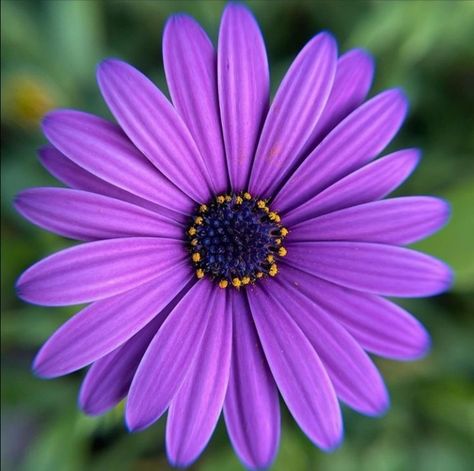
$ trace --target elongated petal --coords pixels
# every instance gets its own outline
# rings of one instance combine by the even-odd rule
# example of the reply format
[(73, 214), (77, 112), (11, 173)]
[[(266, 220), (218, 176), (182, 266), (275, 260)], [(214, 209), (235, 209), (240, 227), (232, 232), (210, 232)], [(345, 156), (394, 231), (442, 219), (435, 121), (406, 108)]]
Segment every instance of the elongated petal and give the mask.
[(375, 161), (348, 175), (335, 183), (302, 205), (297, 207), (284, 216), (285, 225), (291, 225), (319, 215), (380, 199), (384, 197), (400, 185), (411, 173), (419, 161), (419, 152), (415, 148), (396, 152)]
[(50, 306), (79, 304), (99, 300), (122, 293), (153, 279), (162, 273), (171, 270), (178, 262), (187, 256), (181, 241), (169, 239), (149, 238), (123, 238), (86, 243), (56, 253), (35, 264), (23, 273), (17, 283), (18, 296), (31, 303)]
[(446, 223), (449, 216), (449, 205), (443, 200), (431, 197), (402, 197), (367, 203), (351, 207), (320, 216), (309, 220), (292, 227), (289, 241), (314, 241), (319, 240), (334, 241), (339, 240), (373, 242), (392, 244), (409, 244), (425, 238), (438, 230)]
[(93, 240), (137, 236), (157, 236), (182, 239), (183, 235), (183, 227), (172, 220), (151, 211), (117, 199), (84, 191), (59, 188), (36, 188), (23, 191), (17, 196), (15, 202), (16, 209), (26, 218), (38, 226), (64, 236), (80, 240)]
[(307, 154), (312, 151), (321, 140), (341, 121), (351, 112), (363, 102), (367, 95), (373, 80), (374, 70), (374, 63), (372, 58), (366, 51), (359, 49), (353, 49), (342, 55), (338, 60), (334, 82), (329, 98), (323, 112), (306, 144), (302, 154)]
[(291, 66), (278, 90), (265, 122), (257, 149), (250, 182), (250, 192), (266, 197), (270, 196), (297, 162), (297, 158), (322, 113), (332, 87), (337, 63), (337, 50), (335, 40), (328, 33), (321, 33), (312, 39), (299, 54)]
[(185, 287), (160, 313), (125, 343), (108, 354), (94, 362), (87, 374), (82, 384), (79, 396), (79, 403), (83, 411), (90, 415), (97, 415), (102, 414), (119, 403), (127, 394), (137, 368), (143, 356), (151, 341), (163, 323), (187, 290)]
[(228, 389), (224, 405), (224, 413), (227, 429), (233, 446), (243, 463), (248, 467), (254, 469), (263, 469), (269, 467), (273, 461), (278, 449), (280, 433), (280, 412), (277, 388), (268, 366), (257, 335), (246, 298), (238, 293), (233, 293), (233, 340), (232, 363)]
[(380, 244), (361, 242), (295, 242), (288, 245), (288, 263), (306, 272), (349, 288), (388, 296), (413, 297), (434, 295), (446, 290), (450, 285), (452, 277), (449, 267), (442, 262), (432, 257), (409, 249)]
[[(169, 409), (167, 421), (166, 436), (167, 454), (173, 464), (180, 466), (187, 466), (197, 458), (208, 442), (216, 425), (222, 409), (229, 379), (232, 345), (232, 305), (228, 295), (223, 312), (214, 312), (207, 328), (195, 359), (182, 386), (172, 400)], [(224, 298), (226, 293), (221, 293)]]
[(189, 280), (192, 275), (184, 262), (179, 265), (175, 266), (172, 273), (165, 273), (150, 282), (125, 293), (93, 303), (78, 313), (57, 330), (43, 346), (35, 359), (34, 369), (37, 374), (43, 377), (54, 377), (64, 375), (83, 367), (111, 352), (129, 339), (147, 324), (170, 302)]
[(246, 188), (260, 131), (268, 107), (269, 95), (269, 74), (265, 46), (259, 27), (250, 11), (242, 5), (229, 3), (224, 12), (219, 32), (218, 51), (218, 85), (223, 134), (229, 171), (232, 187), (236, 192)]
[(300, 287), (296, 288), (293, 282), (299, 283), (298, 277), (293, 279), (283, 272), (278, 280), (280, 290), (275, 295), (273, 290), (270, 295), (278, 298), (304, 333), (320, 357), (333, 384), (338, 397), (352, 408), (364, 414), (371, 415), (378, 415), (386, 411), (389, 405), (388, 395), (382, 378), (376, 367), (367, 355), (341, 324), (335, 321), (333, 317), (320, 306), (307, 297), (300, 293)]
[(291, 413), (300, 427), (310, 439), (323, 449), (332, 449), (340, 443), (342, 436), (342, 422), (340, 409), (333, 387), (325, 369), (318, 356), (306, 337), (295, 322), (281, 306), (267, 294), (265, 288), (260, 286), (248, 291), (248, 298), (260, 340), (271, 370), (280, 391)]
[(189, 129), (201, 153), (209, 162), (214, 183), (214, 190), (218, 192), (224, 192), (228, 190), (228, 181), (226, 161), (221, 133), (217, 85), (216, 53), (208, 36), (195, 20), (185, 15), (174, 15), (167, 22), (163, 36), (163, 57), (167, 81), (173, 103), (178, 112)]
[(142, 430), (157, 420), (164, 412), (183, 383), (198, 351), (209, 320), (218, 315), (222, 315), (225, 311), (225, 298), (217, 293), (218, 288), (211, 282), (207, 280), (200, 280), (178, 304), (160, 329), (147, 350), (140, 364), (131, 386), (126, 409), (126, 421), (130, 430)]
[(407, 108), (407, 100), (400, 90), (395, 89), (381, 93), (355, 110), (335, 128), (307, 158), (286, 183), (275, 199), (273, 206), (280, 211), (291, 209), (313, 197), (327, 187), (348, 174), (356, 170), (379, 154), (387, 145), (397, 132), (405, 116)]
[(192, 205), (192, 201), (162, 175), (155, 168), (135, 147), (126, 137), (118, 126), (100, 118), (86, 113), (72, 110), (57, 110), (47, 114), (43, 121), (43, 131), (52, 144), (78, 165), (100, 178), (131, 193), (146, 199), (166, 208), (172, 209), (179, 212), (187, 212)]
[(165, 208), (157, 205), (148, 200), (142, 198), (109, 183), (79, 166), (62, 153), (52, 146), (44, 146), (38, 152), (38, 156), (41, 163), (46, 169), (51, 174), (61, 182), (73, 189), (81, 190), (104, 195), (134, 204), (141, 207), (152, 210), (161, 214), (167, 214), (174, 219), (178, 221), (182, 221), (184, 216), (169, 210), (165, 210)]
[(155, 166), (179, 188), (196, 201), (204, 202), (210, 199), (211, 191), (208, 168), (185, 124), (171, 104), (151, 81), (132, 66), (117, 60), (106, 60), (99, 65), (97, 75), (99, 86), (106, 103), (122, 128), (131, 140)]
[(419, 321), (403, 309), (393, 303), (378, 296), (348, 289), (328, 282), (285, 265), (281, 272), (281, 277), (298, 286), (299, 290), (328, 312), (331, 316), (342, 324), (365, 350), (384, 357), (400, 360), (408, 360), (418, 358), (426, 353), (429, 348), (430, 342), (429, 336)]

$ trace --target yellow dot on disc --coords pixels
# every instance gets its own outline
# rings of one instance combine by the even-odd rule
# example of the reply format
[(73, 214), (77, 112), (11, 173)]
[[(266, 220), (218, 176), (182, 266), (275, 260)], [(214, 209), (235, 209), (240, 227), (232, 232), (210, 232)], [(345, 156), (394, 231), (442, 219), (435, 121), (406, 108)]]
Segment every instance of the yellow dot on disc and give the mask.
[(244, 199), (249, 200), (253, 199), (252, 198), (251, 194), (247, 192), (246, 191), (243, 195)]
[(203, 222), (203, 218), (201, 216), (197, 216), (194, 221), (196, 223), (194, 224), (201, 225)]
[(270, 264), (271, 263), (274, 261), (274, 256), (270, 254), (270, 255), (267, 256), (267, 260)]
[(283, 226), (280, 230), (280, 233), (282, 237), (286, 237), (288, 234), (288, 229), (287, 229), (284, 227)]
[(236, 277), (232, 279), (232, 285), (237, 288), (241, 286), (242, 283), (240, 279)]
[(274, 264), (270, 267), (269, 274), (270, 276), (274, 277), (278, 273), (278, 269), (276, 264)]
[(266, 206), (266, 205), (265, 201), (261, 200), (260, 199), (257, 203), (257, 207), (261, 209), (265, 208)]
[(226, 202), (230, 202), (232, 199), (233, 198), (229, 195), (227, 195), (226, 194), (225, 199)]
[(245, 275), (242, 279), (242, 284), (247, 285), (249, 284), (251, 280), (250, 277), (246, 276)]
[(226, 280), (221, 280), (219, 283), (219, 287), (223, 289), (227, 288), (228, 284), (228, 281)]
[(224, 203), (225, 199), (225, 197), (221, 195), (217, 197), (216, 200), (219, 204), (220, 204)]
[(200, 204), (199, 211), (203, 213), (207, 211), (208, 208), (207, 205), (203, 204), (201, 206)]
[(198, 243), (198, 239), (192, 239), (191, 241), (191, 245), (194, 246), (196, 246)]
[(237, 205), (238, 204), (242, 204), (243, 200), (243, 198), (239, 196), (237, 196), (235, 201)]
[(197, 253), (193, 253), (192, 258), (193, 261), (195, 262), (199, 262), (201, 260), (201, 256), (199, 252), (195, 252)]
[(196, 272), (196, 277), (199, 279), (203, 278), (205, 274), (203, 269), (197, 269)]
[(191, 236), (195, 235), (197, 231), (195, 227), (191, 227), (188, 231), (188, 234)]
[(278, 252), (279, 256), (284, 257), (287, 255), (287, 249), (286, 251), (285, 247), (280, 247)]
[(262, 278), (263, 276), (263, 272), (257, 272), (256, 275), (257, 278)]

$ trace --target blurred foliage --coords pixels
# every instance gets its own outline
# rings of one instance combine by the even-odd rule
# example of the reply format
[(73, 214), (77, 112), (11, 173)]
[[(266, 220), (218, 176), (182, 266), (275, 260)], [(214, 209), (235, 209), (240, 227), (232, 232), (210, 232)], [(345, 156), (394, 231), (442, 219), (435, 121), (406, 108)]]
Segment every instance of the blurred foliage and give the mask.
[[(474, 301), (474, 154), (474, 1), (374, 1), (254, 0), (248, 2), (258, 18), (267, 42), (274, 90), (294, 55), (313, 34), (325, 28), (337, 36), (341, 52), (355, 46), (367, 48), (376, 58), (377, 72), (372, 94), (392, 85), (405, 88), (412, 104), (409, 119), (391, 149), (418, 146), (424, 150), (422, 164), (399, 194), (437, 194), (449, 200), (453, 210), (451, 225), (437, 235), (419, 244), (419, 248), (447, 260), (456, 270), (456, 281), (452, 292), (432, 299), (403, 301), (404, 305), (422, 319), (434, 338), (432, 352), (426, 359), (412, 363), (378, 362), (392, 394), (392, 407), (386, 416), (376, 421), (345, 410), (346, 440), (339, 450), (327, 455), (312, 446), (285, 412), (281, 447), (274, 470), (467, 471), (473, 467), (474, 419), (473, 354), (472, 344)], [(76, 410), (76, 397), (82, 373), (51, 381), (41, 381), (31, 374), (30, 365), (36, 350), (54, 329), (74, 312), (70, 309), (49, 309), (25, 305), (14, 297), (14, 280), (31, 263), (70, 243), (31, 226), (12, 211), (12, 198), (25, 187), (55, 184), (36, 160), (35, 149), (45, 142), (38, 127), (41, 114), (53, 107), (74, 107), (109, 117), (94, 81), (95, 64), (108, 55), (128, 60), (153, 78), (166, 91), (161, 59), (161, 33), (168, 14), (183, 10), (195, 16), (216, 40), (223, 1), (151, 1), (1, 0), (1, 13), (2, 249), (2, 469), (26, 471), (124, 470), (140, 471), (168, 469), (164, 447), (164, 420), (139, 435), (125, 432), (120, 407), (101, 418), (87, 418)], [(231, 449), (221, 422), (208, 449), (192, 468), (201, 471), (241, 469)]]

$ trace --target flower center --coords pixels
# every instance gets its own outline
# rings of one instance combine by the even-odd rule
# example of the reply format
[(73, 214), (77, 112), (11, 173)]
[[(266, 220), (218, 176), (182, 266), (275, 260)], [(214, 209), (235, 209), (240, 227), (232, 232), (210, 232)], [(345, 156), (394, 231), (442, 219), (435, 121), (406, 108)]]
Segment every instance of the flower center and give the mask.
[(253, 283), (258, 279), (268, 276), (276, 276), (278, 270), (277, 263), (278, 257), (284, 257), (287, 252), (282, 243), (289, 231), (282, 226), (280, 216), (269, 208), (266, 201), (254, 198), (247, 192), (236, 194), (220, 195), (208, 203), (198, 206), (187, 229), (188, 245), (192, 261), (196, 269), (196, 277), (201, 278), (206, 275), (217, 282), (222, 289), (230, 285), (238, 288)]

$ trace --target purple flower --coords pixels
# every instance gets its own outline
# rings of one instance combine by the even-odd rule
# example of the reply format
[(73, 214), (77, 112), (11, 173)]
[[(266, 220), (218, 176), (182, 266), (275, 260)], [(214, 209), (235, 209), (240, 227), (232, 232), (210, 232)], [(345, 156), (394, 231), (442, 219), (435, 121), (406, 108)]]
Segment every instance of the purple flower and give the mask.
[(307, 438), (326, 451), (339, 445), (343, 431), (339, 401), (366, 415), (381, 415), (390, 403), (383, 380), (366, 352), (398, 360), (416, 359), (427, 351), (430, 337), (410, 314), (383, 296), (412, 297), (439, 294), (450, 285), (450, 270), (442, 262), (402, 246), (427, 237), (446, 223), (449, 211), (446, 203), (433, 197), (401, 197), (382, 200), (408, 177), (420, 158), (417, 150), (407, 149), (376, 159), (398, 131), (406, 114), (407, 100), (399, 89), (387, 90), (364, 102), (374, 74), (372, 59), (358, 48), (337, 57), (336, 42), (328, 32), (312, 38), (293, 62), (269, 107), (269, 74), (264, 43), (258, 25), (246, 8), (231, 3), (225, 10), (220, 28), (217, 52), (200, 26), (188, 16), (173, 16), (166, 25), (163, 43), (164, 62), (172, 103), (140, 72), (119, 60), (106, 60), (98, 66), (98, 81), (103, 97), (119, 125), (79, 111), (59, 110), (46, 115), (42, 128), (51, 145), (40, 150), (41, 163), (69, 188), (30, 188), (19, 195), (15, 205), (21, 214), (42, 228), (85, 243), (50, 256), (28, 269), (18, 280), (18, 295), (28, 302), (48, 306), (91, 303), (62, 326), (45, 344), (35, 359), (34, 368), (40, 377), (57, 377), (90, 365), (80, 393), (80, 405), (87, 414), (102, 414), (127, 396), (126, 423), (131, 430), (145, 429), (168, 411), (166, 439), (170, 462), (186, 466), (203, 452), (222, 410), (229, 435), (240, 460), (250, 468), (267, 467), (278, 450), (280, 419), (278, 391)]

